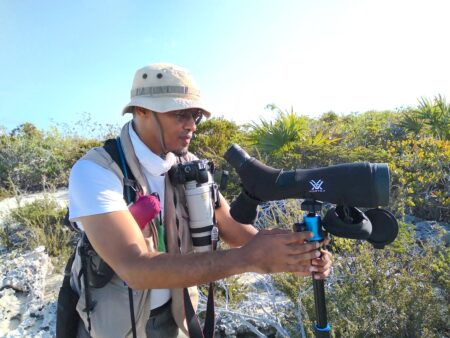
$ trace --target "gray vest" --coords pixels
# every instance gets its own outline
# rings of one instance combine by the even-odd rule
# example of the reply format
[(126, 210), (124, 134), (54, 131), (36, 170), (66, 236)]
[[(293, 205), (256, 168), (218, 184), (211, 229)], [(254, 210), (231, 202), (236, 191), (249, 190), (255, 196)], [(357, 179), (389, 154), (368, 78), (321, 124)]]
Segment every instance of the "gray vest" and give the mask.
[[(118, 276), (114, 275), (110, 282), (104, 288), (91, 288), (91, 297), (96, 303), (95, 307), (90, 314), (91, 324), (91, 336), (97, 338), (132, 337), (129, 303), (128, 288)], [(189, 227), (184, 187), (180, 185), (175, 187), (171, 183), (166, 173), (165, 178), (164, 224), (167, 240), (167, 249), (170, 254), (185, 254), (193, 252), (192, 242)], [(150, 189), (134, 152), (129, 133), (129, 121), (122, 129), (120, 137), (126, 160), (129, 167), (138, 183), (142, 186), (144, 193), (148, 193)], [(150, 290), (133, 290), (134, 310), (137, 334), (138, 337), (145, 337), (145, 326), (150, 314)], [(123, 175), (121, 170), (103, 147), (92, 148), (81, 160), (89, 160), (115, 173), (123, 183)], [(78, 282), (78, 277), (81, 266), (81, 259), (77, 252), (72, 268), (71, 286), (79, 293), (80, 297), (77, 306), (77, 310), (86, 327), (88, 327), (87, 314), (83, 311), (86, 307), (83, 281)], [(183, 289), (171, 289), (172, 303), (172, 313), (177, 324), (182, 331), (188, 335), (184, 308)], [(150, 251), (156, 251), (158, 240), (154, 223), (149, 223), (142, 231)], [(189, 293), (195, 309), (198, 303), (198, 292), (196, 287), (189, 287)], [(196, 159), (189, 153), (181, 159), (182, 163)], [(173, 204), (175, 199), (178, 205)], [(180, 247), (177, 243), (180, 238)]]

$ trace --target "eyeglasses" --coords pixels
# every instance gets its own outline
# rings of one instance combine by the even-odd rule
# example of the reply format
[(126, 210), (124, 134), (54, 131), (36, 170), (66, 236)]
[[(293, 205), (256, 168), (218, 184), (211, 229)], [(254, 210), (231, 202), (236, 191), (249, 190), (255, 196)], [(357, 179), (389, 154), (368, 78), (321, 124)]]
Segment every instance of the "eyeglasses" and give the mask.
[(183, 110), (185, 111), (179, 111), (173, 112), (174, 116), (176, 117), (177, 121), (181, 123), (185, 123), (190, 122), (191, 117), (193, 119), (196, 125), (199, 124), (203, 117), (203, 114), (201, 110), (197, 110), (191, 111)]

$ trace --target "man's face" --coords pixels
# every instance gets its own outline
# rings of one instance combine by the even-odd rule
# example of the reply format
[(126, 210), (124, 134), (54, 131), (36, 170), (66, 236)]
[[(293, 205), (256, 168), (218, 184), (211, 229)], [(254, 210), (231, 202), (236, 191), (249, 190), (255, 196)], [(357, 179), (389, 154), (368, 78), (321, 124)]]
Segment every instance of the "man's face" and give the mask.
[(196, 125), (200, 122), (202, 115), (201, 111), (197, 109), (188, 109), (186, 110), (182, 110), (163, 113), (157, 115), (160, 122), (164, 137), (165, 146), (167, 151), (171, 151), (177, 155), (183, 155), (187, 153), (190, 142), (196, 129)]
[[(202, 112), (198, 109), (184, 109), (186, 110), (181, 110), (155, 114), (159, 122), (163, 136), (165, 148), (165, 151), (169, 151), (179, 156), (187, 153), (190, 142), (196, 129), (196, 125), (202, 117)], [(146, 111), (143, 117), (143, 123), (139, 123), (141, 128), (138, 127), (140, 137), (150, 148), (154, 152), (159, 154), (163, 152), (161, 148), (160, 136), (158, 124), (153, 113)]]

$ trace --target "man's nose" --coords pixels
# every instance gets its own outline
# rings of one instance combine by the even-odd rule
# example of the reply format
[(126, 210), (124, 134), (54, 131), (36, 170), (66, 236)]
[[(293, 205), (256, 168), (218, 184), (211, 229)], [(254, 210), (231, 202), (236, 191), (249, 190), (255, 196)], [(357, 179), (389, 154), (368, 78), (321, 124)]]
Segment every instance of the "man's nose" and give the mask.
[(196, 129), (196, 125), (194, 117), (192, 114), (189, 114), (189, 118), (186, 120), (185, 125), (186, 129), (192, 130), (194, 133)]

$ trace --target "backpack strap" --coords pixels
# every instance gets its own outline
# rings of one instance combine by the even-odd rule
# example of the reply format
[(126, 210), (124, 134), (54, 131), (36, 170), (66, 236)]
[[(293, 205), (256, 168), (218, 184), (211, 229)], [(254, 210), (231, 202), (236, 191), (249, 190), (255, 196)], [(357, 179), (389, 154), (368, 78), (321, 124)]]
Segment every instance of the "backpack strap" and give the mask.
[[(138, 183), (135, 179), (133, 174), (126, 162), (121, 143), (120, 140), (120, 136), (115, 139), (110, 139), (104, 142), (104, 147), (105, 149), (114, 161), (118, 164), (122, 171), (124, 177), (123, 182), (124, 189), (123, 194), (125, 201), (129, 204), (135, 201), (137, 196), (137, 192), (142, 190)], [(135, 320), (133, 294), (132, 289), (128, 286), (129, 301), (130, 309), (130, 313), (132, 328), (133, 337), (136, 338), (137, 337), (136, 324)]]
[(68, 261), (65, 268), (63, 281), (58, 294), (56, 317), (56, 338), (76, 338), (80, 319), (79, 315), (76, 309), (76, 307), (79, 297), (77, 293), (72, 289), (70, 284), (71, 270), (76, 253), (74, 250)]
[(86, 306), (83, 310), (87, 316), (88, 325), (87, 329), (90, 334), (91, 330), (91, 321), (90, 314), (94, 309), (96, 303), (91, 297), (90, 287), (89, 283), (90, 273), (90, 269), (88, 269), (88, 257), (87, 246), (88, 240), (86, 235), (83, 231), (82, 245), (79, 246), (79, 253), (81, 260), (82, 269), (80, 271), (79, 279), (83, 278), (83, 281), (85, 289), (85, 300)]
[(124, 177), (123, 182), (124, 189), (123, 194), (125, 200), (128, 204), (136, 200), (136, 195), (138, 191), (142, 191), (142, 187), (138, 183), (124, 157), (123, 151), (119, 136), (115, 139), (109, 139), (105, 141), (103, 147), (106, 151), (111, 157), (114, 161), (121, 169)]

